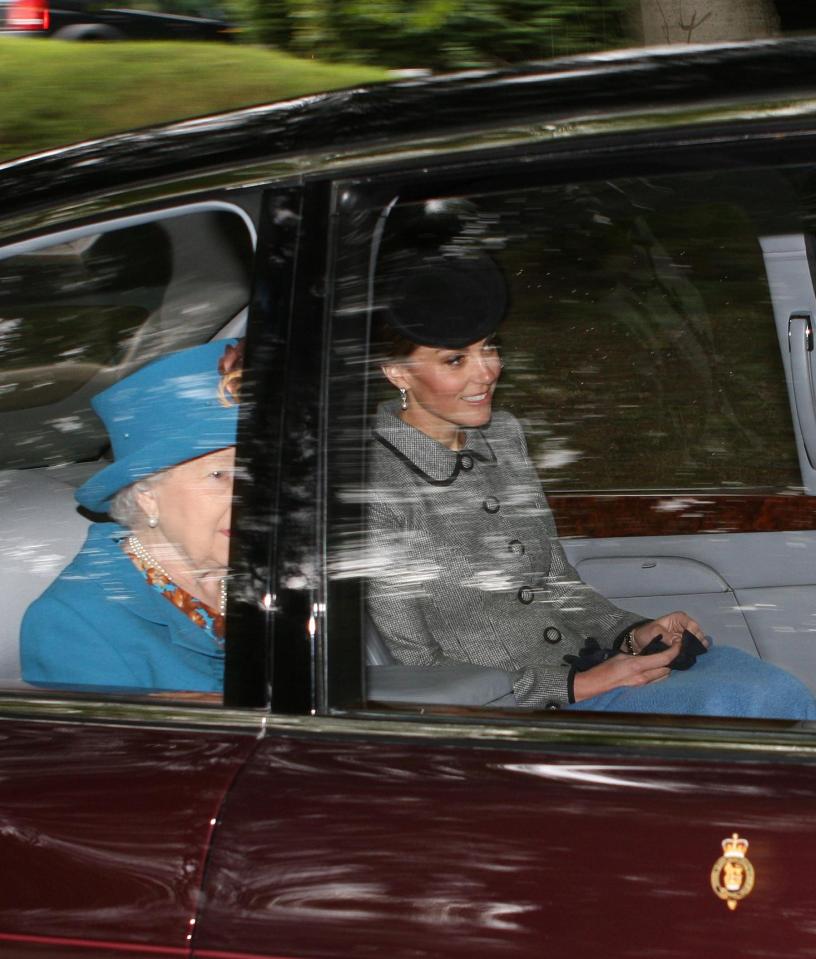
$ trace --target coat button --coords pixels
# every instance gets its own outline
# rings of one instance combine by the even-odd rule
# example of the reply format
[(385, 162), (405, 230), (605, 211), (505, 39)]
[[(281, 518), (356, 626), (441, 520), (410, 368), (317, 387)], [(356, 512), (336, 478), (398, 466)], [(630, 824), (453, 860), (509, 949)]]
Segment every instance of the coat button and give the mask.
[(517, 540), (513, 540), (508, 543), (508, 548), (510, 552), (518, 556), (522, 556), (525, 552), (525, 548), (521, 541)]
[(529, 587), (522, 587), (518, 590), (517, 597), (522, 604), (528, 605), (534, 601), (534, 591)]
[(497, 513), (500, 509), (500, 501), (494, 496), (488, 496), (483, 503), (483, 507), (485, 511), (491, 514)]
[(545, 641), (551, 644), (556, 644), (560, 642), (563, 636), (555, 626), (549, 626), (544, 629), (543, 634)]
[(466, 471), (472, 470), (474, 463), (473, 458), (468, 454), (460, 454), (459, 461), (460, 459), (461, 468)]

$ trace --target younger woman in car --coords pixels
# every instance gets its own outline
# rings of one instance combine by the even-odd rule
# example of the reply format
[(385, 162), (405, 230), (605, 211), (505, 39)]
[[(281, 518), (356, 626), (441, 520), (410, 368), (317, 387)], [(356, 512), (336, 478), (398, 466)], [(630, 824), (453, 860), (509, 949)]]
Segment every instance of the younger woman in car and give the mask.
[(113, 445), (114, 461), (86, 482), (75, 494), (79, 503), (94, 513), (109, 513), (116, 523), (93, 523), (82, 551), (25, 614), (21, 633), (22, 677), (30, 683), (54, 685), (96, 685), (144, 689), (220, 691), (223, 685), (225, 608), (237, 416), (238, 348), (234, 341), (219, 341), (173, 354), (148, 365), (99, 394), (92, 402), (106, 426)]
[(714, 715), (816, 718), (816, 702), (807, 688), (789, 673), (728, 646), (709, 647), (699, 624), (684, 612), (672, 612), (653, 621), (619, 608), (585, 584), (567, 560), (535, 471), (528, 458), (522, 427), (511, 414), (493, 409), (493, 395), (502, 367), (494, 335), (508, 303), (505, 281), (494, 262), (484, 255), (464, 257), (430, 256), (389, 282), (385, 320), (379, 332), (383, 372), (401, 397), (380, 407), (373, 434), (368, 518), (373, 567), (383, 571), (372, 578), (368, 598), (369, 612), (394, 656), (404, 664), (432, 665), (455, 659), (510, 672), (516, 701), (520, 706)]

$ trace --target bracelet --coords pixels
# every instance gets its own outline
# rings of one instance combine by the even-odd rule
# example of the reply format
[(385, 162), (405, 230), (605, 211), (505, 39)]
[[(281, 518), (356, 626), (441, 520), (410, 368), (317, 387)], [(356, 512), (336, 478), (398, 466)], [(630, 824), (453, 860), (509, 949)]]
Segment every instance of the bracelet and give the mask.
[(633, 656), (639, 655), (640, 651), (635, 644), (633, 634), (633, 630), (629, 630), (626, 635), (624, 640), (624, 644), (628, 653)]

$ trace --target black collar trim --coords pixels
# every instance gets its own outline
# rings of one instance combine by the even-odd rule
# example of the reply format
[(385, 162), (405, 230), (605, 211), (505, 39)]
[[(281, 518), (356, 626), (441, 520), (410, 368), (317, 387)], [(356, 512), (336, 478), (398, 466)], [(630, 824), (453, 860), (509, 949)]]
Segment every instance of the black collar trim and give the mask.
[(434, 479), (422, 470), (413, 460), (382, 436), (378, 431), (374, 431), (373, 435), (375, 439), (396, 456), (413, 472), (420, 477), (427, 483), (434, 486), (444, 487), (452, 485), (463, 469), (462, 460), (465, 455), (482, 462), (496, 463), (496, 455), (484, 435), (479, 433), (491, 455), (486, 456), (470, 448), (466, 448), (456, 452), (456, 461), (452, 474), (446, 479)]

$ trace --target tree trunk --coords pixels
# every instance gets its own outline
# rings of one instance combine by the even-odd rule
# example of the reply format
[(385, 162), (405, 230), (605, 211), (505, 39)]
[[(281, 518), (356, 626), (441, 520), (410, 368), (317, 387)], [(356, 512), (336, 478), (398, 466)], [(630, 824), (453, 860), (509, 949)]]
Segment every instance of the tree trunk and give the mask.
[(640, 17), (644, 44), (659, 44), (700, 43), (751, 39), (773, 36), (779, 33), (779, 21), (773, 0), (640, 0)]

